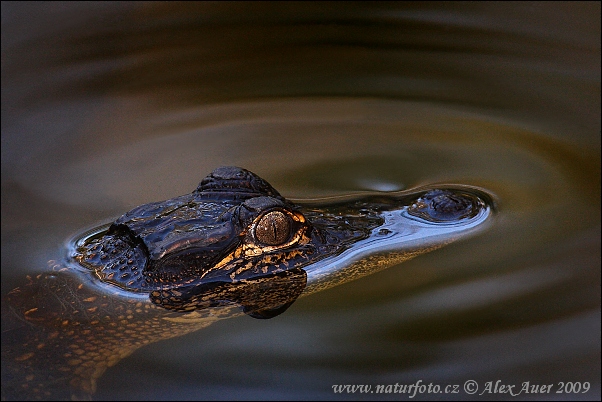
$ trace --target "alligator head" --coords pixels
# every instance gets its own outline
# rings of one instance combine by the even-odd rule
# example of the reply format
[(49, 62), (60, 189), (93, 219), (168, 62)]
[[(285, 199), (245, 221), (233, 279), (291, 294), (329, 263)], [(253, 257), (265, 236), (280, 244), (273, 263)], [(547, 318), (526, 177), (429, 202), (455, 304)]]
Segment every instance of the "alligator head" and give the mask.
[(325, 205), (295, 204), (285, 199), (268, 183), (253, 173), (239, 167), (220, 167), (207, 176), (192, 193), (161, 202), (146, 204), (133, 209), (116, 220), (107, 231), (83, 243), (78, 250), (77, 261), (93, 270), (100, 279), (129, 291), (148, 293), (152, 302), (169, 310), (188, 311), (228, 303), (240, 304), (249, 315), (261, 318), (269, 318), (282, 312), (303, 292), (307, 281), (306, 267), (340, 254), (355, 244), (370, 237), (378, 227), (381, 235), (390, 230), (383, 227), (388, 212), (405, 213), (406, 220), (444, 223), (473, 219), (486, 205), (482, 198), (470, 192), (438, 189), (403, 195), (369, 195), (352, 200)]

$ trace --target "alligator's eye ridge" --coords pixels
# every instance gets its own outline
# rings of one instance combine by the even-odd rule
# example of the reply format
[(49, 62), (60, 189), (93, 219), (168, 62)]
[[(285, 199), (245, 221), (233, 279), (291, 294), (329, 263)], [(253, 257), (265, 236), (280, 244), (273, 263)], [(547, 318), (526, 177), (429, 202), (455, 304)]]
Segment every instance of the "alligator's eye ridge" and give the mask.
[(281, 245), (289, 240), (291, 231), (291, 217), (280, 211), (271, 211), (262, 216), (257, 223), (254, 232), (256, 240), (266, 245), (273, 246)]

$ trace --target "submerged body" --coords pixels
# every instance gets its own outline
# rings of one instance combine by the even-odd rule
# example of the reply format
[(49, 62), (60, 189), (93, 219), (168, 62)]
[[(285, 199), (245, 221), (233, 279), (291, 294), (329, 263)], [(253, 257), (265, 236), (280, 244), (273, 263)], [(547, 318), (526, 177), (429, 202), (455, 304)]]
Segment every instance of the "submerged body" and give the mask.
[(295, 204), (285, 199), (265, 181), (252, 173), (238, 167), (223, 167), (215, 170), (202, 181), (193, 193), (165, 201), (142, 205), (125, 214), (110, 225), (77, 239), (71, 259), (50, 272), (38, 275), (8, 294), (9, 312), (3, 310), (2, 399), (59, 399), (86, 398), (94, 392), (96, 380), (108, 368), (143, 345), (195, 331), (217, 320), (245, 313), (256, 318), (271, 318), (285, 311), (298, 297), (372, 273), (442, 246), (483, 226), (491, 211), (491, 199), (481, 191), (464, 187), (427, 189), (410, 192), (368, 194), (361, 196)]

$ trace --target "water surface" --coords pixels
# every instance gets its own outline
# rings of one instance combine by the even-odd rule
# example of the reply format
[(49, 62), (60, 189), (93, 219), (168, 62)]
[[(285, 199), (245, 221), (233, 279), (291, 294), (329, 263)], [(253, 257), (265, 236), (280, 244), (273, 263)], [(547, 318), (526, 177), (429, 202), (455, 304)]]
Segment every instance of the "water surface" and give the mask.
[[(205, 175), (219, 165), (238, 165), (260, 174), (287, 198), (304, 199), (366, 191), (395, 191), (433, 184), (463, 184), (486, 189), (496, 196), (498, 215), (486, 232), (371, 276), (300, 299), (283, 315), (268, 321), (240, 317), (222, 321), (191, 335), (147, 346), (108, 371), (100, 381), (97, 398), (180, 398), (399, 399), (399, 395), (333, 394), (332, 384), (461, 383), (466, 381), (553, 384), (563, 381), (590, 382), (591, 390), (578, 398), (600, 399), (600, 3), (441, 3), (383, 4), (109, 3), (2, 4), (2, 293), (20, 284), (25, 275), (46, 270), (47, 261), (63, 257), (67, 238), (85, 229), (107, 221), (140, 204), (191, 192)], [(573, 395), (551, 394), (543, 398), (571, 399)], [(422, 394), (420, 399), (436, 399), (442, 396)], [(445, 398), (465, 399), (463, 392)], [(499, 400), (498, 394), (480, 395)]]

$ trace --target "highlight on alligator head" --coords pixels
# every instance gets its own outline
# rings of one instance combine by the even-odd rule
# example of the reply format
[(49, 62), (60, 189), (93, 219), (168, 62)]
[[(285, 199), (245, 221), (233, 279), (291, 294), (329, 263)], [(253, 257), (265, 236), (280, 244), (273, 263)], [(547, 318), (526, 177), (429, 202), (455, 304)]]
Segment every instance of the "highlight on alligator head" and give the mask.
[(163, 201), (146, 204), (133, 209), (109, 224), (83, 234), (74, 240), (69, 260), (55, 266), (54, 271), (29, 278), (26, 284), (9, 292), (8, 303), (3, 303), (3, 399), (62, 398), (82, 398), (94, 392), (96, 380), (107, 368), (143, 345), (194, 331), (215, 321), (243, 312), (255, 318), (272, 318), (282, 313), (299, 297), (343, 283), (394, 265), (474, 233), (487, 226), (493, 210), (493, 198), (483, 190), (463, 185), (447, 185), (386, 193), (375, 192), (317, 200), (286, 200), (267, 182), (249, 171), (236, 167), (220, 167), (209, 174), (192, 193)]

